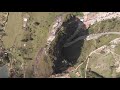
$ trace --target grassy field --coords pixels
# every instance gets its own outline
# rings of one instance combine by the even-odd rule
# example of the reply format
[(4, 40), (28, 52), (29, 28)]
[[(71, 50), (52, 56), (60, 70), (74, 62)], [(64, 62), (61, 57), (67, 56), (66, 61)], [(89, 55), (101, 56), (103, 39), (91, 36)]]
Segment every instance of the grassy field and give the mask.
[[(7, 49), (15, 45), (15, 46), (12, 52), (11, 52), (16, 59), (19, 60), (20, 63), (18, 63), (19, 65), (16, 64), (19, 68), (21, 64), (24, 60), (22, 55), (19, 55), (22, 53), (17, 49), (25, 44), (26, 44), (26, 48), (24, 49), (28, 50), (27, 54), (26, 55), (24, 54), (25, 57), (30, 57), (33, 59), (31, 60), (25, 60), (26, 65), (26, 77), (33, 77), (33, 65), (35, 62), (35, 58), (37, 54), (40, 49), (41, 48), (45, 46), (50, 30), (50, 26), (52, 25), (55, 20), (55, 16), (56, 17), (59, 15), (63, 14), (63, 12), (28, 12), (28, 13), (30, 16), (30, 20), (28, 21), (28, 25), (31, 30), (29, 31), (31, 32), (25, 32), (22, 28), (22, 23), (23, 25), (22, 19), (23, 21), (22, 13), (20, 12), (10, 12), (8, 20), (8, 24), (7, 24), (5, 32), (6, 32), (6, 36), (3, 37), (3, 42), (5, 46), (6, 50)], [(66, 49), (67, 50), (66, 53), (68, 59), (72, 59), (77, 60), (76, 64), (74, 65), (75, 67), (85, 60), (86, 60), (86, 58), (89, 54), (90, 52), (103, 45), (108, 44), (112, 40), (118, 37), (120, 37), (119, 35), (104, 35), (106, 36), (101, 36), (101, 37), (95, 40), (85, 41), (87, 40), (77, 42)], [(96, 55), (92, 55), (92, 57), (89, 64), (90, 64), (89, 67), (93, 69), (96, 72), (106, 77), (111, 77), (111, 74), (110, 65), (113, 65), (113, 61), (111, 60), (114, 60), (112, 55), (111, 54), (105, 55), (98, 55), (94, 54)], [(113, 31), (119, 31), (120, 27), (119, 29), (120, 21), (117, 19), (113, 19), (111, 20), (107, 20), (97, 23), (93, 25), (89, 28), (89, 33), (97, 33)], [(45, 59), (44, 55), (43, 54), (40, 58), (40, 62), (38, 64), (39, 70), (38, 68), (39, 77), (48, 76), (52, 71), (52, 65), (50, 61)], [(27, 42), (24, 42), (20, 41), (24, 38), (24, 34), (25, 36), (31, 34), (32, 32), (32, 38), (34, 39)], [(86, 64), (85, 62), (78, 70), (82, 75), (83, 78), (84, 76), (84, 69)], [(104, 69), (95, 69), (95, 65), (99, 64), (103, 64), (104, 62)], [(120, 54), (120, 49), (119, 45), (115, 48), (115, 52), (118, 54)], [(75, 74), (75, 72), (73, 72), (69, 74), (72, 77), (77, 77)], [(83, 15), (80, 13), (73, 13), (76, 15)], [(82, 44), (82, 48), (81, 46)]]
[(95, 33), (108, 32), (113, 31), (111, 32), (115, 31), (117, 32), (118, 31), (119, 33), (120, 26), (119, 28), (120, 24), (120, 19), (114, 18), (116, 19), (112, 18), (114, 19), (103, 20), (105, 21), (98, 22), (91, 26), (90, 26), (89, 30), (88, 28), (90, 34)]
[[(81, 53), (82, 52), (79, 58), (79, 59), (83, 59), (81, 58), (86, 56), (84, 55), (88, 55), (89, 53), (97, 48), (98, 48), (104, 45), (108, 45), (109, 42), (114, 39), (120, 37), (120, 35), (103, 35), (105, 36), (101, 36), (100, 38), (93, 40), (86, 41), (85, 39), (82, 49)], [(76, 42), (76, 44), (77, 44), (77, 43)], [(74, 46), (75, 46), (75, 45), (74, 44)], [(88, 47), (89, 47), (89, 48), (88, 49)], [(86, 58), (83, 58), (84, 59)]]
[[(55, 20), (56, 17), (63, 14), (63, 12), (31, 12), (33, 13), (29, 12), (28, 14), (30, 15), (30, 19), (29, 24), (31, 25), (29, 25), (35, 33), (35, 36), (33, 41), (34, 45), (34, 48), (38, 49), (39, 48), (44, 46), (48, 37), (50, 30), (49, 32), (50, 28)], [(39, 25), (36, 26), (34, 23), (36, 22), (39, 22)], [(64, 15), (70, 13), (68, 12), (69, 13), (64, 13)]]
[[(33, 50), (31, 54), (29, 54), (33, 56), (33, 60), (28, 62), (30, 63), (26, 65), (28, 65), (26, 69), (27, 72), (26, 73), (27, 75), (25, 76), (29, 77), (33, 77), (30, 74), (31, 71), (32, 73), (31, 69), (32, 71), (32, 66), (35, 62), (35, 58), (37, 54), (40, 49), (41, 48), (45, 46), (49, 33), (50, 32), (49, 29), (52, 24), (55, 20), (55, 18), (59, 15), (63, 13), (61, 12), (29, 12), (28, 14), (30, 15), (30, 19), (28, 23), (30, 28), (34, 35), (33, 36), (33, 40), (31, 41), (33, 48)], [(44, 56), (45, 55), (41, 55), (39, 64), (37, 66), (40, 68), (36, 71), (39, 73), (39, 77), (45, 77), (50, 74), (51, 74), (52, 70), (51, 66), (51, 62), (49, 61), (45, 61)], [(38, 25), (34, 24), (37, 23), (36, 22), (40, 24)]]
[[(87, 67), (91, 68), (92, 71), (94, 71), (99, 74), (104, 76), (105, 77), (113, 77), (111, 76), (112, 74), (110, 66), (113, 66), (115, 61), (112, 54), (110, 53), (108, 54), (102, 54), (96, 55), (98, 54), (93, 54), (90, 59), (89, 66)], [(101, 70), (101, 68), (102, 68), (102, 69)]]
[(20, 55), (19, 57), (19, 53), (17, 49), (17, 48), (21, 46), (22, 43), (21, 42), (22, 36), (23, 38), (23, 33), (24, 33), (22, 28), (23, 20), (22, 16), (22, 12), (9, 12), (8, 20), (5, 30), (6, 36), (5, 36), (2, 38), (4, 46), (5, 46), (5, 49), (8, 49), (11, 55), (10, 54), (9, 59), (10, 57), (12, 62), (16, 61), (16, 62), (13, 66), (11, 62), (10, 62), (13, 68), (16, 68), (17, 70), (19, 69), (20, 71), (21, 66), (19, 66), (23, 63), (23, 59)]
[(96, 48), (98, 48), (104, 45), (108, 45), (110, 41), (114, 40), (116, 38), (120, 37), (120, 35), (105, 35), (103, 36), (102, 36), (95, 40), (96, 44)]
[[(81, 50), (81, 52), (78, 59), (76, 65), (75, 63), (74, 67), (77, 67), (79, 64), (85, 60), (86, 60), (86, 58), (90, 53), (91, 52), (100, 47), (104, 45), (109, 45), (109, 42), (114, 39), (120, 37), (119, 35), (104, 35), (106, 36), (101, 36), (101, 37), (95, 40), (91, 40), (87, 41), (85, 39), (83, 46)], [(92, 54), (91, 61), (91, 65), (94, 65), (94, 62), (96, 64), (100, 62), (101, 64), (104, 63), (105, 63), (109, 65), (111, 64), (108, 64), (108, 63), (112, 62), (109, 60), (113, 60), (113, 59), (112, 55), (109, 55), (105, 57), (106, 56), (94, 54), (93, 56)], [(82, 77), (84, 77), (84, 69), (86, 64), (84, 64), (77, 70), (81, 73)], [(79, 41), (78, 43), (73, 44), (75, 45), (70, 46), (70, 48), (75, 48), (76, 46), (76, 48), (80, 45)], [(106, 77), (110, 77), (107, 75), (110, 75), (110, 71), (106, 73), (108, 74), (106, 75), (105, 73)], [(73, 52), (78, 52), (76, 50), (78, 49), (73, 49)], [(119, 51), (119, 49), (116, 49), (116, 53), (120, 52)], [(102, 62), (102, 60), (108, 60), (108, 62), (107, 61), (105, 62), (104, 61)], [(69, 51), (66, 53), (71, 53)], [(100, 75), (104, 73), (99, 73)], [(119, 44), (118, 47), (116, 48), (119, 48)], [(69, 56), (72, 57), (72, 56), (73, 55)], [(101, 60), (99, 61), (98, 62), (99, 59)], [(101, 59), (99, 58), (101, 57)]]
[(79, 78), (76, 74), (75, 72), (70, 72), (69, 74), (71, 78)]
[[(57, 12), (59, 13), (55, 12), (57, 13), (53, 12), (31, 12), (33, 13), (29, 12), (30, 18), (29, 25), (30, 23), (30, 29), (31, 27), (33, 32), (34, 30), (35, 34), (34, 39), (32, 42), (34, 44), (33, 49), (34, 47), (34, 51), (32, 52), (37, 52), (37, 50), (45, 45), (49, 32), (49, 29), (51, 25), (54, 21), (56, 16), (62, 14), (62, 12)], [(39, 22), (39, 25), (36, 26), (34, 23), (36, 22)]]
[[(47, 38), (49, 33), (49, 29), (52, 24), (55, 20), (55, 18), (59, 15), (63, 13), (61, 12), (28, 12), (28, 13), (30, 16), (30, 20), (28, 22), (28, 26), (30, 29), (30, 31), (25, 31), (22, 29), (23, 21), (22, 12), (11, 12), (9, 13), (8, 22), (5, 30), (6, 34), (7, 35), (2, 38), (2, 39), (6, 49), (8, 49), (14, 46), (11, 52), (11, 53), (13, 56), (17, 61), (21, 63), (16, 63), (15, 67), (20, 67), (20, 66), (23, 62), (27, 65), (26, 68), (26, 77), (32, 77), (33, 75), (33, 68), (34, 60), (40, 48), (45, 46)], [(50, 65), (47, 64), (51, 62), (44, 62), (46, 61), (42, 60), (41, 61), (39, 66), (41, 70), (39, 70), (39, 72), (41, 71), (41, 75), (45, 76), (44, 75), (46, 74), (47, 76), (50, 71), (51, 73), (50, 69)], [(25, 42), (20, 41), (27, 36), (30, 36), (28, 35), (32, 35), (33, 40), (32, 40)], [(26, 50), (27, 53), (25, 55), (24, 51), (23, 54), (19, 49), (20, 47), (25, 50)], [(24, 57), (30, 57), (33, 59), (31, 60), (24, 60)], [(26, 44), (26, 47), (24, 47), (24, 44)], [(41, 58), (42, 59), (44, 58), (45, 57)]]
[(78, 68), (77, 72), (78, 71), (83, 79), (85, 76), (85, 69), (87, 61), (86, 61)]
[(20, 45), (20, 41), (22, 36), (23, 31), (22, 28), (22, 13), (20, 12), (10, 12), (9, 14), (8, 21), (5, 31), (7, 35), (3, 37), (4, 44), (6, 48), (10, 48), (11, 47), (15, 44)]

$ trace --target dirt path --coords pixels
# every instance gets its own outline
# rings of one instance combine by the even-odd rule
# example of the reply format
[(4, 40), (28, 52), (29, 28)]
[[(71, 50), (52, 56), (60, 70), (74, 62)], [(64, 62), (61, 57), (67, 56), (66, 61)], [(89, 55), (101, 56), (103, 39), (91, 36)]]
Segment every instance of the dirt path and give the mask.
[[(73, 41), (65, 44), (64, 47), (67, 47), (82, 39), (91, 40), (92, 39), (96, 39), (101, 36), (103, 35), (114, 34), (119, 34), (120, 36), (120, 32), (105, 32), (107, 33), (94, 34), (93, 36), (93, 34), (86, 36), (81, 36)], [(91, 25), (94, 24), (97, 20), (97, 22), (108, 19), (113, 19), (111, 18), (115, 17), (113, 18), (120, 17), (120, 14), (119, 16), (120, 13), (109, 13), (111, 14), (105, 15), (102, 16), (102, 15), (96, 18), (90, 19), (92, 20), (84, 21), (85, 24), (87, 24), (85, 25), (89, 27), (90, 23)], [(102, 49), (106, 47), (106, 45), (104, 45), (99, 48), (91, 52), (88, 56), (86, 60), (77, 66), (74, 70), (77, 70), (83, 63), (87, 61), (85, 69), (85, 77), (86, 79), (86, 74), (88, 66), (90, 59), (89, 58), (92, 54), (97, 52), (97, 51)]]
[(85, 69), (85, 79), (86, 77), (86, 73), (88, 66), (90, 57), (92, 54), (97, 52), (97, 51), (102, 49), (106, 47), (106, 45), (101, 46), (100, 48), (96, 49), (89, 54), (86, 58), (87, 59), (83, 61), (85, 62), (80, 63), (76, 68), (70, 71), (70, 72), (75, 71), (82, 65), (87, 61)]
[(120, 17), (120, 12), (100, 12), (98, 13), (94, 16), (90, 18), (86, 15), (84, 17), (84, 22), (87, 28), (91, 25), (92, 25), (96, 22), (100, 22), (100, 21), (114, 18), (119, 17)]
[[(101, 50), (107, 47), (108, 46), (104, 45), (99, 48), (91, 52), (88, 56), (89, 58), (93, 53), (97, 53), (97, 51)], [(88, 57), (87, 63), (85, 69), (85, 77), (86, 79), (86, 74), (89, 61), (89, 59)], [(120, 55), (116, 54), (116, 53), (111, 51), (110, 49), (109, 52), (111, 52), (113, 56), (116, 55), (120, 57)], [(113, 41), (119, 40), (119, 38), (112, 40)], [(116, 59), (115, 56), (114, 58)]]
[(64, 44), (64, 47), (67, 47), (75, 43), (80, 40), (84, 39), (88, 40), (95, 39), (99, 38), (100, 36), (112, 34), (120, 35), (120, 32), (107, 32), (103, 33), (93, 34), (91, 34), (87, 36), (88, 35), (84, 36), (81, 36), (76, 39), (75, 40)]

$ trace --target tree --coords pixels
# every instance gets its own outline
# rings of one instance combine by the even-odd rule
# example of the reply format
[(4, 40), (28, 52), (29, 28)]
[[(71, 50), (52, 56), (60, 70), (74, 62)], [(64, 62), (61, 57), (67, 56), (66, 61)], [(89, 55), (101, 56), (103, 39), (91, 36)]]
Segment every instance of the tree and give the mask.
[(41, 23), (38, 22), (33, 23), (37, 26)]

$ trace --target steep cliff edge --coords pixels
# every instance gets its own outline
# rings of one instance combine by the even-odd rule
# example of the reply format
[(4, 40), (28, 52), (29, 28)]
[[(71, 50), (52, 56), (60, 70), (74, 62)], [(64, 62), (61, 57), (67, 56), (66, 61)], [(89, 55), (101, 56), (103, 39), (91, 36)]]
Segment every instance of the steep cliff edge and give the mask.
[(66, 59), (64, 55), (62, 54), (64, 53), (63, 50), (63, 46), (67, 41), (67, 39), (71, 37), (75, 32), (77, 29), (80, 22), (81, 22), (76, 16), (72, 15), (68, 15), (68, 17), (67, 15), (62, 25), (59, 29), (57, 33), (55, 38), (50, 45), (50, 47), (48, 51), (48, 57), (51, 61), (52, 59), (53, 65), (53, 70), (54, 72), (52, 73), (61, 73), (67, 69), (68, 67), (72, 65), (74, 60), (72, 62), (72, 58), (71, 60)]

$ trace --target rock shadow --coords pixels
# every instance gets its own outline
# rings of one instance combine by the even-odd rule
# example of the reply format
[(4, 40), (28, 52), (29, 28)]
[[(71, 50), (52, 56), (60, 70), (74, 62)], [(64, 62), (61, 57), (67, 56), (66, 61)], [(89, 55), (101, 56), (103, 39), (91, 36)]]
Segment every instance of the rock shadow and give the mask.
[[(50, 49), (49, 52), (50, 53), (53, 55), (50, 57), (53, 61), (53, 72), (54, 70), (53, 74), (61, 73), (68, 69), (68, 67), (72, 66), (77, 63), (79, 57), (80, 57), (83, 45), (84, 45), (84, 40), (89, 34), (88, 30), (86, 29), (86, 25), (76, 17), (74, 16), (70, 16), (70, 19), (69, 19), (63, 23), (62, 28), (63, 29), (61, 30), (59, 30), (57, 36), (56, 34), (57, 39), (54, 40), (53, 44), (52, 44)], [(70, 45), (66, 47), (63, 46), (67, 43), (69, 43), (73, 42), (75, 43), (73, 43)], [(74, 42), (76, 40), (82, 36), (84, 36), (84, 39), (79, 40), (75, 42)], [(64, 32), (62, 31), (63, 30), (64, 28)], [(62, 32), (62, 35), (61, 33)]]
[[(67, 60), (69, 64), (68, 67), (71, 66), (75, 65), (77, 62), (79, 57), (80, 57), (82, 50), (83, 44), (84, 46), (84, 41), (89, 34), (88, 29), (87, 30), (85, 24), (81, 21), (79, 21), (79, 25), (80, 24), (82, 28), (79, 29), (79, 33), (78, 31), (77, 33), (73, 39), (70, 39), (72, 40), (68, 42), (73, 42), (75, 43), (73, 43), (67, 47), (63, 47), (62, 50), (62, 56), (63, 56), (65, 60)], [(80, 38), (82, 36), (84, 36), (84, 39), (77, 39)], [(74, 42), (75, 40), (76, 42)]]

